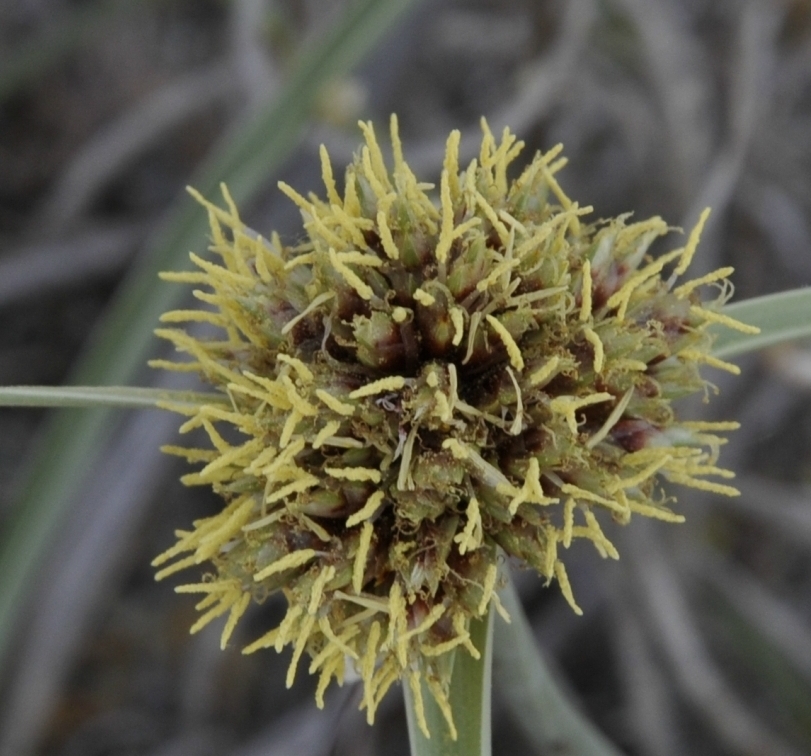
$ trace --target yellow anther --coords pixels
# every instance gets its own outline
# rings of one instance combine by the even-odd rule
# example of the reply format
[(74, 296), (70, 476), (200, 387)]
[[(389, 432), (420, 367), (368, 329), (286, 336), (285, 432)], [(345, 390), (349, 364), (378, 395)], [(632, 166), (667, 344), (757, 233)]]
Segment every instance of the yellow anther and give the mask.
[(355, 390), (349, 394), (349, 399), (358, 399), (386, 392), (401, 390), (405, 386), (406, 380), (403, 376), (391, 376), (370, 383)]
[(502, 243), (506, 246), (509, 242), (510, 234), (506, 227), (498, 217), (495, 211), (482, 194), (475, 188), (473, 194), (476, 201), (482, 209), (486, 216), (497, 233)]
[(592, 346), (594, 350), (593, 368), (595, 373), (599, 374), (602, 370), (604, 359), (604, 349), (603, 344), (598, 334), (591, 327), (584, 327), (584, 337)]
[(701, 317), (708, 322), (721, 324), (743, 333), (752, 335), (759, 334), (761, 329), (757, 327), (746, 324), (729, 316), (696, 306), (690, 306), (690, 312)]
[(538, 386), (548, 381), (554, 374), (558, 367), (560, 360), (558, 356), (553, 356), (540, 368), (532, 374), (530, 376), (530, 386)]
[(564, 564), (560, 561), (556, 561), (554, 570), (563, 595), (567, 602), (575, 613), (581, 617), (583, 613), (582, 610), (575, 601), (569, 579)]
[(258, 582), (272, 575), (276, 574), (300, 567), (310, 561), (317, 556), (317, 552), (312, 549), (306, 549), (293, 552), (272, 563), (254, 575), (254, 581)]
[(338, 258), (334, 248), (330, 248), (329, 253), (329, 259), (335, 269), (342, 277), (358, 294), (362, 298), (366, 300), (371, 300), (373, 293), (371, 287), (367, 284), (345, 264)]
[(673, 290), (675, 296), (682, 299), (688, 296), (695, 288), (724, 279), (731, 275), (734, 271), (734, 267), (723, 267), (696, 279), (689, 281)]
[(437, 390), (434, 394), (434, 399), (436, 404), (435, 411), (436, 416), (438, 416), (442, 422), (446, 423), (450, 422), (453, 417), (451, 407), (446, 396), (441, 391)]
[(298, 663), (303, 653), (316, 619), (312, 616), (307, 616), (302, 622), (298, 631), (290, 664), (288, 668), (285, 684), (287, 689), (291, 688), (294, 682)]
[(350, 528), (370, 518), (379, 508), (385, 496), (384, 491), (376, 491), (368, 498), (366, 503), (361, 509), (346, 519), (346, 527)]
[(710, 208), (705, 208), (702, 212), (696, 224), (690, 233), (688, 240), (681, 254), (681, 260), (673, 272), (673, 278), (680, 276), (686, 271), (690, 264), (697, 248), (702, 231), (711, 211)]
[(487, 321), (500, 338), (506, 349), (512, 366), (518, 371), (522, 371), (524, 367), (524, 363), (521, 351), (514, 339), (507, 329), (498, 319), (489, 314), (485, 316)]
[(312, 586), (311, 590), (310, 599), (307, 610), (308, 614), (313, 615), (317, 612), (326, 585), (334, 578), (336, 571), (335, 567), (331, 565), (321, 571)]
[(329, 421), (318, 433), (312, 442), (312, 446), (314, 449), (318, 449), (324, 444), (325, 440), (334, 435), (340, 428), (341, 423), (338, 421)]
[(332, 477), (339, 479), (361, 482), (366, 481), (370, 481), (376, 483), (380, 482), (381, 476), (381, 471), (369, 468), (355, 467), (336, 468), (328, 467), (323, 470)]
[(350, 404), (342, 402), (328, 393), (328, 392), (322, 389), (317, 389), (315, 393), (318, 399), (333, 411), (339, 414), (347, 417), (353, 415), (355, 410), (354, 406)]
[(319, 153), (322, 171), (322, 179), (326, 189), (328, 200), (330, 204), (338, 205), (342, 204), (341, 199), (337, 191), (332, 169), (328, 153), (326, 147), (322, 144), (319, 149)]
[(646, 281), (661, 272), (664, 266), (681, 255), (681, 250), (675, 250), (660, 257), (655, 261), (633, 275), (624, 283), (622, 287), (609, 298), (606, 304), (607, 309), (618, 308), (617, 320), (623, 319), (633, 291)]
[(480, 617), (485, 614), (490, 602), (496, 582), (498, 569), (494, 563), (488, 566), (482, 590), (482, 597), (477, 609), (477, 613)]
[(588, 321), (592, 314), (592, 289), (593, 285), (591, 273), (591, 264), (588, 259), (583, 263), (582, 274), (581, 305), (579, 320), (582, 322)]
[(571, 497), (566, 500), (564, 507), (564, 513), (563, 517), (564, 521), (564, 525), (561, 542), (565, 548), (569, 548), (571, 544), (574, 519), (574, 512), (576, 505), (576, 501)]
[(464, 333), (464, 316), (462, 308), (455, 306), (450, 309), (450, 312), (449, 312), (454, 329), (454, 335), (452, 341), (453, 346), (457, 346), (461, 343)]
[(433, 305), (436, 301), (435, 297), (430, 294), (424, 290), (419, 287), (413, 294), (414, 299), (424, 306), (429, 307)]
[(478, 501), (475, 496), (472, 496), (468, 504), (466, 511), (467, 522), (463, 531), (455, 536), (454, 540), (459, 546), (459, 552), (462, 556), (469, 551), (473, 551), (481, 545), (483, 536), (482, 523)]
[(459, 184), (458, 180), (459, 168), (458, 158), (459, 156), (459, 147), (461, 138), (461, 134), (459, 130), (452, 130), (446, 142), (446, 147), (445, 156), (443, 164), (443, 173), (447, 174), (449, 189), (452, 197), (458, 197), (459, 193)]
[(266, 496), (264, 500), (265, 504), (272, 504), (294, 494), (301, 493), (320, 484), (321, 481), (313, 475), (307, 474), (305, 477), (288, 484)]
[(399, 259), (399, 251), (395, 243), (390, 229), (388, 224), (385, 210), (379, 210), (377, 214), (377, 224), (383, 250), (390, 259), (395, 260)]
[(398, 306), (396, 306), (392, 312), (392, 319), (397, 323), (403, 323), (407, 319), (409, 311), (408, 309)]
[(299, 359), (283, 353), (278, 353), (277, 358), (278, 360), (290, 365), (294, 369), (301, 380), (306, 383), (311, 383), (314, 379), (314, 375), (304, 363)]
[(550, 407), (554, 413), (563, 415), (572, 434), (577, 435), (577, 423), (575, 415), (576, 411), (588, 406), (606, 401), (612, 400), (614, 397), (605, 391), (580, 398), (569, 396), (561, 396), (551, 400)]
[(442, 448), (450, 450), (454, 458), (458, 460), (463, 460), (469, 458), (469, 450), (466, 445), (454, 438), (450, 438), (443, 441)]
[(678, 353), (679, 356), (686, 360), (703, 363), (715, 368), (720, 369), (735, 375), (740, 375), (740, 369), (738, 366), (715, 357), (696, 350), (691, 350), (687, 349)]
[(587, 490), (581, 488), (572, 484), (564, 484), (561, 488), (562, 493), (567, 494), (576, 499), (583, 500), (603, 505), (612, 511), (623, 512), (623, 507), (616, 501)]

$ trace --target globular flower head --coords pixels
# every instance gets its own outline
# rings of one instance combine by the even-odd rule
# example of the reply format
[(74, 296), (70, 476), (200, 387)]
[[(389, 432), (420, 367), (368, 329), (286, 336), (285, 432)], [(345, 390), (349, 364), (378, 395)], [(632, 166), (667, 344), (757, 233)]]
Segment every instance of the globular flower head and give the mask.
[[(192, 255), (196, 271), (164, 274), (165, 279), (205, 286), (194, 295), (209, 308), (166, 313), (167, 323), (203, 321), (222, 330), (217, 339), (203, 340), (175, 327), (157, 331), (192, 360), (157, 365), (199, 372), (223, 398), (191, 411), (180, 432), (204, 428), (212, 448), (167, 450), (205, 465), (183, 482), (213, 487), (226, 501), (221, 513), (199, 521), (156, 561), (160, 577), (205, 561), (213, 566), (208, 578), (177, 590), (203, 595), (196, 629), (226, 613), (223, 646), (250, 603), (282, 590), (289, 608), (282, 622), (244, 650), (293, 647), (288, 686), (305, 651), (318, 678), (317, 701), (333, 677), (342, 682), (347, 663), (362, 677), (369, 721), (387, 689), (402, 677), (412, 686), (422, 727), (420, 693), (423, 681), (454, 729), (447, 694), (452, 650), (479, 655), (469, 637), (470, 622), (496, 607), (499, 549), (558, 583), (568, 603), (579, 613), (561, 556), (575, 539), (587, 539), (603, 557), (618, 557), (599, 519), (628, 523), (635, 514), (678, 523), (659, 479), (731, 496), (736, 490), (713, 479), (733, 476), (716, 465), (722, 432), (736, 424), (678, 421), (671, 401), (706, 388), (698, 367), (705, 364), (737, 373), (737, 368), (711, 356), (710, 324), (753, 330), (718, 312), (729, 294), (728, 267), (688, 283), (680, 282), (696, 249), (705, 214), (684, 245), (653, 260), (647, 248), (670, 230), (662, 219), (585, 221), (590, 209), (568, 199), (554, 176), (565, 165), (558, 148), (536, 156), (514, 181), (507, 171), (524, 146), (506, 130), (498, 142), (486, 127), (479, 157), (462, 170), (458, 163), (459, 131), (450, 134), (439, 188), (418, 181), (403, 158), (396, 122), (392, 118), (393, 171), (388, 169), (371, 124), (361, 124), (366, 142), (346, 172), (341, 195), (325, 150), (321, 154), (326, 197), (304, 197), (282, 183), (280, 187), (301, 209), (305, 234), (293, 247), (260, 237), (243, 224), (225, 189), (225, 210), (197, 196), (209, 212), (215, 262)], [(709, 284), (719, 289), (714, 301), (701, 306), (697, 292)]]

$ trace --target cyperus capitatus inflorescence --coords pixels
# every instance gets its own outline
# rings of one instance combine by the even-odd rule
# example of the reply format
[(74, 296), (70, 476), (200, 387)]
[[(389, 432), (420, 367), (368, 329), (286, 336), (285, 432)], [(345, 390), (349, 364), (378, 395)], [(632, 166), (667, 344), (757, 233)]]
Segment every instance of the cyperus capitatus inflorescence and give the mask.
[[(226, 500), (222, 513), (200, 520), (157, 560), (159, 578), (196, 564), (211, 563), (211, 575), (178, 591), (202, 594), (195, 630), (226, 613), (223, 646), (249, 604), (281, 589), (289, 606), (283, 621), (245, 649), (293, 646), (288, 686), (305, 651), (318, 678), (318, 703), (332, 678), (342, 681), (347, 663), (355, 666), (364, 684), (363, 700), (370, 722), (386, 689), (403, 677), (412, 688), (422, 730), (422, 680), (454, 729), (448, 698), (449, 652), (478, 654), (469, 637), (469, 623), (495, 606), (499, 549), (556, 582), (579, 614), (560, 554), (576, 539), (588, 539), (603, 557), (618, 557), (599, 522), (603, 516), (625, 524), (636, 514), (678, 523), (659, 480), (732, 496), (736, 490), (712, 479), (733, 477), (716, 463), (723, 433), (737, 424), (678, 421), (670, 402), (706, 388), (698, 369), (703, 364), (738, 372), (710, 354), (709, 324), (754, 330), (718, 312), (729, 295), (729, 267), (684, 283), (706, 214), (681, 247), (653, 259), (646, 252), (653, 241), (671, 230), (660, 217), (631, 223), (628, 216), (588, 223), (590, 209), (570, 200), (553, 177), (565, 163), (558, 148), (536, 155), (514, 182), (506, 174), (523, 147), (506, 129), (499, 143), (485, 125), (480, 155), (461, 171), (458, 161), (459, 131), (450, 134), (439, 187), (419, 182), (404, 160), (394, 117), (391, 126), (393, 170), (388, 169), (371, 124), (361, 124), (365, 140), (339, 191), (325, 149), (321, 151), (325, 199), (279, 186), (301, 209), (305, 234), (295, 246), (284, 245), (274, 233), (267, 241), (244, 226), (225, 189), (226, 210), (196, 196), (209, 212), (214, 262), (192, 255), (196, 271), (163, 274), (170, 281), (203, 285), (194, 295), (208, 308), (169, 312), (164, 323), (203, 321), (221, 329), (221, 337), (206, 341), (174, 327), (157, 331), (192, 361), (155, 363), (162, 367), (198, 371), (224, 398), (190, 411), (181, 431), (204, 428), (212, 449), (166, 448), (205, 467), (183, 478), (188, 485), (211, 485)], [(717, 289), (714, 301), (701, 305), (698, 294), (704, 286)]]

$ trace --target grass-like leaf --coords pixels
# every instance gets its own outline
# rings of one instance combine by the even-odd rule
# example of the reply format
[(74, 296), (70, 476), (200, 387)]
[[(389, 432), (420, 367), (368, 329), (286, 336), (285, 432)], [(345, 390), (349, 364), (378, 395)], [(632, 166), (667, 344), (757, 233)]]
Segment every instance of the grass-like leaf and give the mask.
[[(225, 137), (192, 182), (203, 194), (213, 195), (219, 181), (227, 182), (236, 201), (244, 204), (281, 164), (300, 141), (309, 112), (324, 83), (351, 70), (417, 0), (362, 0), (351, 5), (345, 14), (310, 51), (300, 59), (276, 100)], [(97, 408), (77, 416), (68, 410), (57, 413), (42, 440), (24, 492), (13, 517), (4, 529), (0, 546), (0, 660), (4, 659), (26, 585), (40, 562), (52, 533), (77, 491), (85, 471), (93, 463), (112, 431), (113, 421), (110, 408)], [(188, 267), (188, 250), (205, 248), (206, 216), (186, 195), (177, 203), (137, 269), (133, 270), (119, 291), (85, 355), (68, 382), (87, 385), (129, 384), (143, 365), (153, 341), (152, 331), (161, 313), (174, 308), (182, 290), (156, 281), (159, 270)]]
[(757, 335), (747, 335), (721, 326), (715, 327), (717, 334), (713, 352), (717, 357), (726, 358), (758, 350), (790, 340), (811, 336), (811, 288), (792, 290), (745, 300), (726, 306), (722, 312), (747, 324), (759, 327), (762, 331)]
[(502, 603), (512, 618), (511, 624), (496, 622), (494, 644), (494, 666), (497, 679), (503, 682), (499, 690), (511, 716), (534, 746), (537, 753), (562, 753), (580, 756), (622, 756), (620, 751), (566, 698), (550, 673), (539, 650), (513, 585), (510, 581), (500, 593)]
[(0, 390), (0, 406), (31, 407), (64, 407), (79, 408), (102, 407), (132, 408), (159, 407), (163, 404), (170, 403), (179, 407), (195, 408), (205, 404), (228, 402), (222, 394), (200, 392), (164, 390), (157, 388), (150, 388), (119, 386), (90, 387), (86, 386), (2, 386)]

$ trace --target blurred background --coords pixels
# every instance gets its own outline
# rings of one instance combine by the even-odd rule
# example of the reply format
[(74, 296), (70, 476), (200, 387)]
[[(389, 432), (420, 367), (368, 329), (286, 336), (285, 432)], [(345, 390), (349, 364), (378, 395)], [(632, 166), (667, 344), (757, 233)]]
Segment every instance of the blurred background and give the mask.
[[(460, 127), (465, 161), (476, 155), (482, 114), (496, 131), (507, 125), (527, 142), (526, 157), (563, 141), (570, 163), (559, 177), (568, 194), (603, 217), (633, 210), (637, 219), (656, 214), (687, 229), (706, 205), (713, 208), (693, 270), (697, 275), (722, 265), (735, 265), (736, 299), (806, 285), (811, 281), (811, 8), (809, 0), (156, 0), (0, 0), (0, 384), (88, 383), (173, 386), (194, 385), (142, 367), (162, 349), (151, 336), (158, 314), (186, 295), (156, 280), (157, 270), (182, 266), (190, 249), (205, 250), (205, 216), (183, 190), (190, 182), (214, 200), (218, 181), (227, 181), (248, 223), (261, 234), (297, 239), (298, 212), (274, 186), (281, 177), (300, 191), (319, 190), (318, 144), (327, 144), (336, 168), (349, 162), (360, 138), (356, 120), (372, 118), (383, 133), (390, 113), (398, 112), (406, 156), (421, 180), (437, 181), (447, 132)], [(332, 691), (322, 713), (312, 703), (313, 681), (302, 674), (291, 692), (283, 689), (287, 658), (270, 651), (243, 658), (238, 648), (281, 612), (275, 600), (251, 610), (228, 651), (220, 652), (218, 626), (189, 637), (194, 601), (153, 580), (152, 558), (174, 541), (174, 531), (218, 507), (210, 493), (178, 484), (185, 464), (162, 456), (157, 447), (176, 438), (177, 417), (156, 411), (2, 410), (0, 414), (0, 755), (5, 756), (238, 756), (407, 754), (400, 691), (390, 693), (372, 729), (357, 711), (359, 692), (352, 684)], [(699, 417), (742, 421), (722, 455), (723, 464), (738, 471), (738, 500), (678, 490), (685, 526), (638, 521), (609, 531), (623, 558), (605, 563), (584, 542), (566, 562), (584, 617), (574, 616), (558, 593), (530, 575), (516, 576), (538, 641), (563, 688), (623, 753), (644, 756), (811, 753), (811, 346), (799, 343), (746, 358), (740, 379), (708, 371), (720, 394), (682, 409)], [(547, 754), (503, 687), (510, 682), (495, 679), (495, 754)]]

